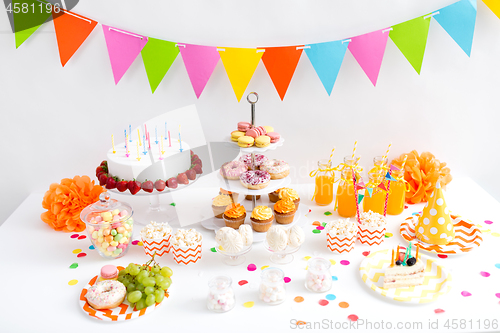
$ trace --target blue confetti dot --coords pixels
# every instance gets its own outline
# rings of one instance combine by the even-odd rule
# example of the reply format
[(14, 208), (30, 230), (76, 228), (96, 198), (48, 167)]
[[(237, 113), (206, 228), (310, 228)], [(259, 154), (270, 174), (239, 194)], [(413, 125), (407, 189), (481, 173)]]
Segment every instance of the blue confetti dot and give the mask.
[(339, 280), (338, 279), (336, 276), (332, 276), (332, 280), (335, 281)]
[(332, 294), (327, 294), (325, 297), (326, 299), (332, 301), (336, 299), (336, 296)]
[(417, 212), (413, 212), (415, 213), (412, 213), (412, 215), (416, 215), (420, 213)]
[(93, 245), (89, 246), (90, 251), (91, 250), (94, 250), (95, 249), (94, 245)]
[(495, 267), (500, 269), (500, 263), (498, 263), (494, 265), (496, 266)]

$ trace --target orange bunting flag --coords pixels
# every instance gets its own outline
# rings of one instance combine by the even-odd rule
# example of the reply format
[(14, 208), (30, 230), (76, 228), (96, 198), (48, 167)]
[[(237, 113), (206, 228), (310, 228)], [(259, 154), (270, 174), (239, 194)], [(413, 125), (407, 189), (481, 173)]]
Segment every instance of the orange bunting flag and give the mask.
[(281, 99), (283, 100), (295, 71), (297, 65), (302, 53), (302, 49), (297, 50), (297, 46), (290, 46), (286, 47), (273, 47), (265, 48), (265, 52), (262, 58), (262, 60)]
[(93, 30), (97, 24), (97, 22), (87, 18), (61, 9), (57, 14), (54, 10), (52, 13), (61, 63), (63, 67), (79, 48)]

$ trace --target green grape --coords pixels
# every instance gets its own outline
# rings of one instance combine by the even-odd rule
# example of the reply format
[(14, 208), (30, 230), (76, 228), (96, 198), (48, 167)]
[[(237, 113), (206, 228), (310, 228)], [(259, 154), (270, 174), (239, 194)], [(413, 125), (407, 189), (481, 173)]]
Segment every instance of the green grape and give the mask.
[(149, 277), (154, 277), (155, 276), (155, 272), (153, 272), (152, 269), (149, 273)]
[(165, 277), (169, 277), (173, 275), (173, 273), (171, 269), (169, 267), (165, 266), (162, 268), (161, 269), (161, 275), (163, 275)]
[(164, 280), (168, 281), (171, 285), (172, 283), (172, 281), (170, 277), (165, 277)]
[(155, 294), (154, 292), (155, 298), (155, 302), (157, 303), (161, 303), (163, 301), (164, 297), (164, 291), (160, 290), (155, 290)]
[(154, 267), (153, 265), (152, 272), (157, 273), (161, 272), (160, 271), (160, 267), (159, 265), (155, 265)]
[(170, 287), (171, 283), (171, 282), (167, 280), (163, 280), (163, 281), (158, 284), (158, 285), (161, 289), (166, 290)]
[(162, 275), (156, 275), (155, 278), (156, 284), (158, 284), (165, 279)]
[(152, 294), (155, 290), (152, 286), (147, 286), (149, 287), (145, 287), (144, 291), (146, 295), (148, 295)]
[(142, 280), (142, 284), (146, 287), (152, 287), (154, 286), (156, 282), (154, 278), (153, 278), (147, 277), (149, 278), (145, 278)]
[(144, 278), (143, 276), (139, 274), (139, 275), (136, 276), (135, 281), (138, 283), (142, 283), (142, 282)]
[(134, 283), (129, 283), (127, 287), (125, 288), (127, 288), (127, 292), (130, 292), (128, 293), (135, 291), (135, 287), (136, 287)]
[(139, 272), (137, 276), (137, 278), (143, 280), (141, 279), (145, 278), (149, 276), (149, 273), (146, 271), (143, 270)]
[(142, 299), (145, 300), (146, 300), (146, 299), (148, 295), (147, 296), (144, 292), (142, 295)]
[(134, 266), (129, 269), (130, 270), (130, 274), (133, 276), (137, 276), (139, 274), (140, 270), (137, 266), (134, 265)]
[(151, 294), (152, 295), (148, 295), (145, 301), (146, 305), (147, 306), (149, 307), (150, 306), (154, 304), (155, 304), (155, 296)]
[(145, 308), (146, 306), (145, 300), (143, 299), (139, 299), (141, 300), (138, 300), (136, 304), (136, 308), (137, 310), (141, 310)]
[(119, 271), (119, 276), (123, 276), (127, 274), (127, 273), (124, 268), (123, 270)]
[(136, 284), (135, 288), (137, 289), (135, 290), (138, 290), (142, 292), (142, 290), (143, 292), (145, 288), (143, 284), (139, 283), (140, 284)]
[(139, 301), (142, 297), (142, 292), (137, 290), (136, 291), (130, 292), (127, 297), (127, 300), (131, 303), (135, 303)]
[(126, 279), (122, 276), (119, 276), (117, 280), (122, 283), (124, 283), (122, 282)]

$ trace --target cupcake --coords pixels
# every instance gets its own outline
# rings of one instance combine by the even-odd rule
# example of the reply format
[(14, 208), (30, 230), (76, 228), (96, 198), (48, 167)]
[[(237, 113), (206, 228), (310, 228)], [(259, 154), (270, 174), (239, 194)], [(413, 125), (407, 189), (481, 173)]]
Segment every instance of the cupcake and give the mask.
[(276, 218), (276, 222), (282, 224), (289, 224), (293, 222), (294, 216), (296, 211), (296, 207), (293, 201), (289, 198), (285, 198), (278, 201), (274, 206), (274, 211)]
[(228, 206), (227, 207), (223, 215), (223, 218), (227, 227), (232, 227), (230, 228), (238, 229), (240, 225), (242, 225), (244, 222), (246, 215), (246, 211), (244, 207), (240, 204), (236, 203), (233, 203)]
[(289, 198), (294, 202), (296, 210), (297, 209), (298, 209), (300, 201), (300, 198), (298, 194), (294, 189), (288, 188), (283, 188), (279, 190), (279, 199)]
[(233, 202), (237, 202), (239, 194), (238, 193), (234, 193), (230, 191), (225, 190), (221, 188), (220, 189), (219, 194), (222, 194), (230, 196), (232, 198)]
[[(246, 195), (245, 198), (247, 200), (252, 200), (252, 197), (254, 196), (250, 195)], [(256, 198), (256, 200), (259, 200), (261, 196), (259, 195), (257, 195)]]
[(221, 218), (225, 211), (227, 207), (228, 206), (233, 203), (233, 202), (232, 198), (228, 195), (222, 194), (220, 194), (213, 199), (212, 206), (215, 218)]
[(251, 216), (252, 226), (255, 231), (260, 232), (266, 232), (271, 227), (274, 217), (271, 208), (264, 206), (256, 206), (252, 212)]
[(275, 203), (279, 200), (279, 193), (280, 189), (277, 190), (273, 192), (268, 193), (269, 198), (270, 202)]

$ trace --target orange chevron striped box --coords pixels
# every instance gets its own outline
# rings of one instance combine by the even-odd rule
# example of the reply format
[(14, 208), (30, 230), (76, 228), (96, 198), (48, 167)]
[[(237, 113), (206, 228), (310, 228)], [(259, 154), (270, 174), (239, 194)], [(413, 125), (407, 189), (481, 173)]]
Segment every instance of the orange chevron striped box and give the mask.
[(327, 233), (327, 248), (331, 251), (337, 253), (346, 253), (351, 251), (354, 247), (354, 246), (356, 239), (356, 234), (349, 238), (344, 236), (339, 236), (335, 235), (335, 236), (330, 235), (330, 233)]
[(174, 258), (174, 259), (177, 264), (186, 265), (196, 262), (201, 259), (202, 253), (202, 241), (197, 244), (189, 247), (182, 247), (175, 244), (171, 244), (171, 248)]
[(170, 242), (171, 234), (169, 234), (167, 238), (157, 239), (155, 239), (141, 238), (143, 245), (144, 250), (147, 255), (152, 256), (155, 252), (157, 256), (161, 256), (165, 254), (170, 252)]
[(358, 233), (358, 239), (360, 243), (365, 244), (372, 246), (373, 245), (380, 245), (384, 241), (384, 237), (386, 232), (386, 226), (378, 227), (372, 227), (364, 226), (360, 224), (358, 227), (359, 228)]

